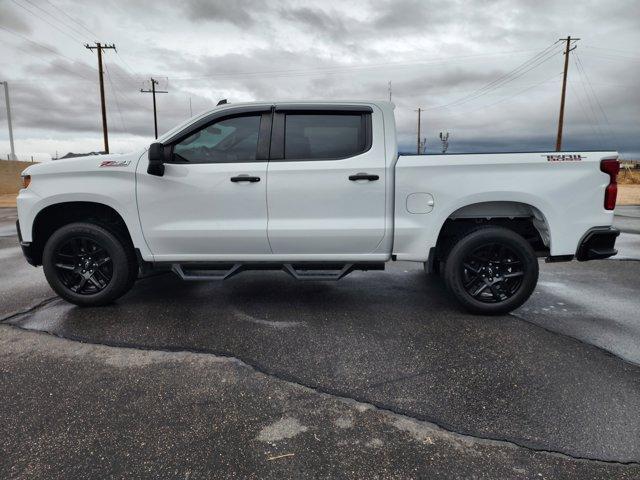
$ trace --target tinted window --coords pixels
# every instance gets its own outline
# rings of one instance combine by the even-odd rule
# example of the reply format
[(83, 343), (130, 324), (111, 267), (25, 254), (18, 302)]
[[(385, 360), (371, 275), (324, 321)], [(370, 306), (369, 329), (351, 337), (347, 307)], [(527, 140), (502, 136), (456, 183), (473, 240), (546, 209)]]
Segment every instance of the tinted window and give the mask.
[(229, 118), (218, 122), (202, 129), (178, 143), (174, 147), (174, 160), (178, 162), (191, 163), (227, 163), (255, 161), (260, 123), (260, 115)]
[(285, 150), (284, 155), (285, 159), (326, 159), (347, 157), (355, 155), (364, 151), (366, 140), (364, 116), (359, 114), (287, 114), (285, 121)]

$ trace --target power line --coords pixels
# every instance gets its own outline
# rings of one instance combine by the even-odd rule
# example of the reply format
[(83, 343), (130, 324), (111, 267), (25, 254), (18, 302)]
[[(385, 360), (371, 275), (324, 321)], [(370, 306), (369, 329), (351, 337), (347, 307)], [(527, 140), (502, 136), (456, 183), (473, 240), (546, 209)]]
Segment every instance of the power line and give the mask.
[(528, 86), (527, 87), (497, 101), (475, 108), (454, 114), (449, 116), (452, 117), (465, 116), (472, 113), (490, 108), (494, 106), (505, 102), (539, 86), (543, 84), (547, 83), (563, 74), (559, 72), (541, 81), (536, 83)]
[(600, 58), (610, 60), (627, 62), (629, 61), (636, 62), (640, 62), (640, 57), (633, 57), (611, 54), (603, 54), (591, 53), (587, 52), (587, 55), (590, 57)]
[(471, 93), (449, 103), (442, 105), (431, 107), (428, 109), (447, 108), (453, 106), (458, 106), (481, 97), (505, 85), (514, 81), (549, 60), (560, 51), (556, 46), (558, 42), (555, 42), (538, 53), (512, 70), (502, 75), (496, 79)]
[(495, 89), (496, 88), (517, 78), (523, 74), (526, 73), (551, 57), (551, 55), (547, 55), (555, 47), (555, 42), (531, 58), (521, 64), (514, 69), (499, 77), (478, 90), (478, 92), (483, 92)]
[[(5, 31), (51, 53), (59, 57), (69, 61), (73, 63), (78, 63), (85, 67), (95, 71), (95, 68), (79, 60), (68, 57), (45, 45), (34, 41), (16, 32), (14, 32), (1, 26), (0, 25), (0, 29)], [(94, 81), (77, 71), (68, 69), (60, 65), (56, 65), (69, 73), (79, 76), (88, 81)], [(38, 56), (34, 52), (30, 52), (23, 49), (19, 47), (14, 47), (23, 51), (23, 52), (38, 58)]]
[[(129, 94), (122, 90), (119, 90), (118, 92), (121, 98), (125, 100), (129, 104), (134, 105), (140, 108), (151, 112), (152, 108), (146, 105), (139, 103), (131, 97), (128, 96)], [(105, 70), (108, 62), (104, 61), (105, 66)], [(115, 75), (111, 77), (115, 79), (117, 78)], [(117, 83), (112, 84), (115, 86), (116, 84)], [(112, 66), (113, 68), (113, 63)], [(121, 78), (123, 77), (118, 77)]]
[[(606, 51), (619, 53), (631, 55), (635, 55), (638, 51), (631, 51), (618, 49), (614, 49), (602, 47), (598, 47), (589, 45), (587, 45), (583, 48), (592, 49)], [(639, 57), (634, 57), (637, 58)]]
[[(586, 101), (589, 106), (596, 127), (601, 138), (606, 138), (598, 119), (598, 115), (595, 108), (594, 103), (588, 90), (586, 85), (586, 81), (581, 81), (581, 86), (584, 92)], [(579, 75), (582, 79), (583, 74), (574, 56), (574, 63)]]
[(619, 144), (619, 141), (616, 135), (615, 130), (612, 126), (606, 113), (594, 89), (589, 77), (579, 56), (576, 54), (575, 56), (576, 64), (581, 72), (582, 72), (587, 82), (587, 84), (606, 123), (612, 136), (614, 137), (616, 144)]
[(116, 50), (116, 55), (124, 67), (123, 71), (133, 80), (137, 83), (141, 80), (136, 78), (135, 77), (136, 73), (131, 68), (125, 60), (120, 55)]
[(203, 76), (193, 77), (172, 77), (173, 81), (179, 80), (180, 81), (199, 80), (211, 78), (229, 77), (274, 76), (285, 76), (283, 77), (304, 76), (318, 74), (340, 73), (344, 71), (387, 67), (391, 66), (395, 67), (436, 64), (441, 63), (451, 63), (452, 59), (465, 59), (492, 56), (509, 55), (526, 52), (530, 52), (532, 50), (519, 50), (521, 51), (502, 52), (453, 56), (445, 57), (439, 57), (411, 62), (389, 62), (376, 64), (354, 65), (341, 65), (330, 67), (321, 67), (309, 69), (294, 69), (235, 72), (222, 72)]
[(12, 0), (13, 3), (37, 18), (38, 18), (60, 32), (66, 36), (70, 38), (75, 42), (83, 43), (81, 42), (83, 41), (73, 36), (66, 31), (60, 28), (49, 21), (45, 18), (33, 11), (29, 9), (15, 0)]
[[(26, 41), (30, 43), (46, 50), (60, 57), (68, 60), (74, 62), (79, 62), (77, 59), (73, 59), (64, 55), (53, 49), (45, 45), (35, 41), (18, 33), (4, 27), (0, 25), (0, 29), (5, 31)], [(87, 65), (82, 62), (80, 62), (87, 66), (90, 68), (94, 68)]]
[(598, 127), (597, 120), (593, 119), (586, 108), (582, 100), (576, 87), (574, 87), (573, 82), (569, 82), (569, 86), (574, 96), (578, 102), (579, 106), (591, 129), (591, 130), (596, 138), (597, 136), (599, 145), (601, 148), (603, 145), (603, 134)]
[(551, 52), (555, 45), (554, 43), (537, 54), (510, 71), (469, 94), (447, 104), (432, 108), (442, 108), (461, 104), (476, 99), (489, 93), (500, 87), (505, 85), (522, 76), (529, 71), (535, 68), (549, 59), (558, 52)]
[(107, 62), (104, 62), (104, 66), (107, 76), (108, 81), (110, 85), (114, 98), (119, 115), (123, 131), (126, 133), (127, 129), (126, 129), (120, 105), (118, 101), (118, 97), (117, 92), (111, 79), (108, 67)]
[(43, 8), (29, 0), (23, 0), (32, 6), (43, 12), (57, 22), (58, 22), (66, 28), (70, 30), (79, 35), (81, 37), (86, 35), (79, 31), (74, 27), (64, 22), (59, 18)]
[(45, 0), (46, 2), (58, 11), (60, 12), (72, 21), (77, 24), (87, 32), (95, 38), (96, 37), (97, 37), (94, 32), (90, 30), (81, 22), (73, 17), (69, 15), (64, 11), (48, 0)]

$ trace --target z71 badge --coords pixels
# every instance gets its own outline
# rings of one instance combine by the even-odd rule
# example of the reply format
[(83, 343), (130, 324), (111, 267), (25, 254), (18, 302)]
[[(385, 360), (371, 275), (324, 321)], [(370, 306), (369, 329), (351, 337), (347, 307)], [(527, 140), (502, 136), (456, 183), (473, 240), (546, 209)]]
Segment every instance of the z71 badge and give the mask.
[(578, 154), (566, 154), (564, 155), (546, 155), (547, 161), (552, 162), (556, 162), (577, 161), (581, 161), (584, 157)]
[(129, 165), (131, 161), (121, 161), (111, 160), (107, 160), (100, 163), (99, 167), (125, 167)]

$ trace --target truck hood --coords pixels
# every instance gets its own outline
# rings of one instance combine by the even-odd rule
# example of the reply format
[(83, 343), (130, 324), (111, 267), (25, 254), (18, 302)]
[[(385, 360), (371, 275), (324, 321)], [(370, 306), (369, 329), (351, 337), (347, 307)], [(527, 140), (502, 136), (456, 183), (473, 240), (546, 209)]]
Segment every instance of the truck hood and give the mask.
[(67, 173), (94, 172), (120, 170), (135, 170), (137, 161), (146, 150), (123, 154), (93, 155), (52, 161), (31, 165), (22, 172), (22, 175), (63, 174)]

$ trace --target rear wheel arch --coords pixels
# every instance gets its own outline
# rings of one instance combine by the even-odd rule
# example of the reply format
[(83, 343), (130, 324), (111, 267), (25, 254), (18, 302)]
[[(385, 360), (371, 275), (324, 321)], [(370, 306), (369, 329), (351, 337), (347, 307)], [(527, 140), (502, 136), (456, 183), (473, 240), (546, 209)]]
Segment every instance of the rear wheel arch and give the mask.
[(441, 226), (436, 244), (436, 258), (445, 259), (447, 253), (452, 247), (455, 240), (482, 226), (498, 226), (506, 228), (519, 234), (528, 241), (534, 250), (541, 256), (548, 255), (551, 243), (551, 238), (549, 222), (540, 209), (527, 203), (510, 201), (486, 201), (465, 205), (452, 212), (445, 220)]

